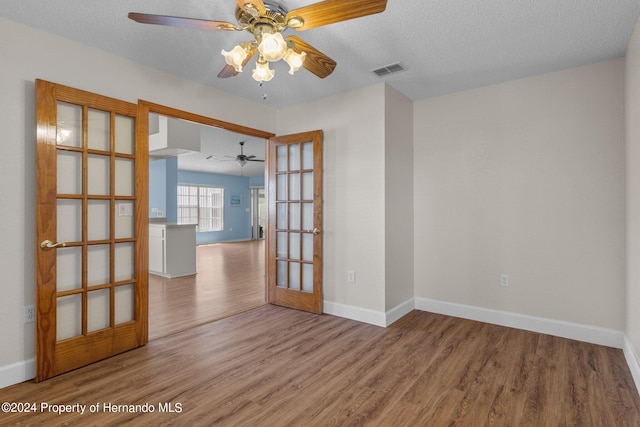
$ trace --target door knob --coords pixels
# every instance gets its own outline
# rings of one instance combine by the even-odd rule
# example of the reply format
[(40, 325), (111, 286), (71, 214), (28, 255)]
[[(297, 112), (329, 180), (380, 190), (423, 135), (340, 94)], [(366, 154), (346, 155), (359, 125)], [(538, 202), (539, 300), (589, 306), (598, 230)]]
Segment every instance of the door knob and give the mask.
[(43, 249), (48, 249), (61, 247), (65, 247), (67, 243), (63, 242), (59, 242), (53, 243), (53, 242), (49, 240), (45, 240), (40, 243), (40, 247)]
[(320, 230), (318, 228), (314, 228), (313, 230), (313, 234), (316, 235), (320, 234)]

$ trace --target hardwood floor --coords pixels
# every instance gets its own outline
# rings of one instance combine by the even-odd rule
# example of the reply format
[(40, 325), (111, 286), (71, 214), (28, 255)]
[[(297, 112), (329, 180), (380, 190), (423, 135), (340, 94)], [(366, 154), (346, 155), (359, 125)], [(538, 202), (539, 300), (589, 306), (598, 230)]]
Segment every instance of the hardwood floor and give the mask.
[[(354, 426), (559, 426), (570, 425), (597, 426), (640, 426), (640, 400), (621, 350), (414, 310), (387, 329), (327, 315), (318, 315), (267, 305), (246, 312), (152, 341), (146, 346), (38, 384), (24, 383), (0, 390), (0, 402), (37, 402), (38, 412), (29, 414), (0, 414), (0, 425), (99, 425)], [(84, 415), (73, 413), (58, 414), (39, 411), (41, 404), (87, 404)], [(110, 406), (146, 404), (155, 409), (153, 413), (140, 412), (146, 407)], [(91, 414), (89, 405), (98, 405)]]
[(264, 253), (265, 241), (250, 241), (201, 246), (197, 248), (197, 275), (168, 279), (155, 275), (149, 275), (149, 336), (151, 340), (249, 310), (265, 304), (265, 280)]

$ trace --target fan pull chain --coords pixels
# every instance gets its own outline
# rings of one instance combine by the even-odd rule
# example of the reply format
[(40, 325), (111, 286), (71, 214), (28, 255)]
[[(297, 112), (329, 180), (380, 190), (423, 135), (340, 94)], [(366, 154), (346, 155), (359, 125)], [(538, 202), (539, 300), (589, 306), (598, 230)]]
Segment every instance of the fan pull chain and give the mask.
[(259, 84), (260, 87), (263, 88), (263, 94), (262, 98), (263, 100), (267, 100), (268, 97), (266, 92), (266, 88), (263, 87), (263, 83), (265, 83), (261, 81)]

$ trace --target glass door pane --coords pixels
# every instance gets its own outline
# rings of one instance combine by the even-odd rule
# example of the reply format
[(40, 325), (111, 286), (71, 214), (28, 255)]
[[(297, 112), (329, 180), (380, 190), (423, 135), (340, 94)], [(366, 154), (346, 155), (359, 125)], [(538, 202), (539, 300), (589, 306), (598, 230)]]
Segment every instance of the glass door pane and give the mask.
[(57, 340), (59, 341), (78, 336), (82, 334), (82, 297), (79, 293), (74, 295), (65, 296), (57, 298)]
[(135, 121), (133, 118), (119, 115), (116, 115), (115, 132), (115, 151), (119, 153), (132, 155), (135, 154)]
[(88, 109), (88, 148), (94, 150), (105, 151), (110, 151), (110, 125), (111, 121), (109, 112), (91, 109)]
[(56, 142), (58, 145), (71, 147), (82, 148), (82, 117), (83, 111), (81, 106), (58, 101), (57, 106), (57, 125)]
[(78, 195), (82, 194), (82, 154), (78, 152), (57, 150), (57, 194), (67, 194)]
[(57, 341), (64, 340), (101, 330), (134, 320), (135, 270), (135, 225), (134, 218), (135, 196), (135, 118), (63, 102), (57, 102), (57, 117), (57, 241), (73, 245), (57, 249), (56, 259), (57, 321)]
[(314, 159), (313, 142), (295, 143), (276, 146), (275, 151), (276, 155), (275, 182), (276, 180), (275, 223), (277, 233), (276, 244), (276, 282), (278, 287), (282, 287), (291, 291), (304, 292), (313, 292), (314, 276), (314, 243), (316, 234), (314, 224)]
[(88, 320), (87, 331), (91, 332), (107, 328), (110, 326), (110, 294), (108, 289), (103, 289), (88, 293), (87, 302), (87, 318)]

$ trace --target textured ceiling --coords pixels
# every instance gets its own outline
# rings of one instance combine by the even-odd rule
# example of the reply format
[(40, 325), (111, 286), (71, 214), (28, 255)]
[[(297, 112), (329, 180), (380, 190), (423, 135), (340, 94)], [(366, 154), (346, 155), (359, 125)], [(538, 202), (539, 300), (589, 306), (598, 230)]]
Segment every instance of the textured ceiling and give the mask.
[[(389, 0), (383, 13), (297, 33), (301, 38), (337, 61), (336, 72), (322, 80), (303, 69), (291, 77), (284, 63), (271, 64), (277, 75), (261, 89), (251, 77), (252, 61), (246, 71), (233, 78), (219, 79), (215, 76), (225, 64), (220, 52), (252, 37), (246, 32), (233, 33), (140, 24), (127, 19), (128, 11), (235, 22), (235, 0), (46, 0), (0, 0), (0, 16), (54, 33), (227, 92), (278, 108), (289, 106), (384, 81), (413, 100), (454, 92), (623, 56), (640, 11), (640, 0)], [(260, 174), (248, 168), (242, 170), (233, 162), (220, 162), (224, 155), (235, 155), (242, 136), (230, 134), (204, 138), (202, 152), (179, 158), (180, 168), (213, 172), (252, 175)], [(370, 70), (397, 62), (407, 70), (381, 79)], [(249, 140), (246, 145), (247, 153), (263, 158), (264, 140)], [(289, 0), (281, 2), (291, 10), (317, 1), (313, 0)], [(210, 154), (217, 156), (203, 161)]]
[[(384, 81), (414, 100), (623, 56), (640, 9), (640, 0), (389, 0), (386, 11), (380, 14), (343, 22), (298, 33), (300, 37), (338, 62), (335, 73), (322, 80), (303, 69), (291, 77), (285, 64), (275, 63), (276, 77), (264, 87), (269, 98), (262, 100), (263, 90), (251, 77), (249, 69), (232, 79), (219, 79), (215, 76), (225, 64), (220, 52), (252, 37), (246, 32), (232, 33), (139, 24), (126, 18), (129, 11), (235, 22), (233, 0), (108, 0), (0, 0), (0, 16), (48, 31), (252, 100), (276, 107), (284, 107)], [(373, 75), (370, 70), (399, 61), (407, 71), (382, 78)], [(312, 0), (288, 0), (283, 2), (290, 10), (316, 1)]]

